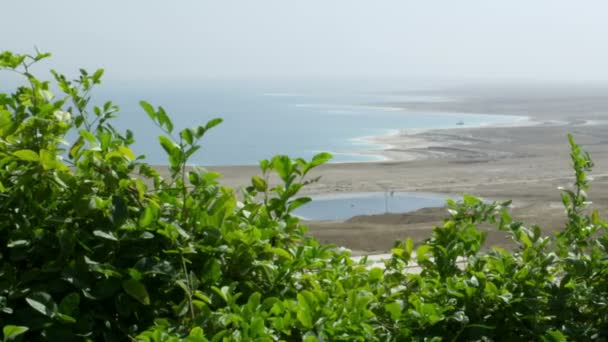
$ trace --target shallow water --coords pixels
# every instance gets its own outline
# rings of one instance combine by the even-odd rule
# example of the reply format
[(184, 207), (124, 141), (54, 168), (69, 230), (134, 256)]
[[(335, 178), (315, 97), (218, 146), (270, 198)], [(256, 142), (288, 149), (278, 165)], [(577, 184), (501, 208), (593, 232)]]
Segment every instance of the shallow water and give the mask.
[(438, 102), (446, 99), (436, 96), (396, 94), (376, 89), (372, 92), (362, 90), (352, 85), (337, 89), (324, 89), (314, 85), (300, 86), (296, 83), (288, 84), (245, 84), (237, 83), (210, 83), (183, 84), (177, 83), (155, 84), (134, 83), (105, 85), (96, 92), (95, 97), (100, 103), (109, 98), (121, 107), (121, 115), (115, 123), (119, 130), (130, 129), (134, 131), (136, 140), (134, 147), (137, 153), (146, 155), (146, 160), (153, 164), (167, 164), (167, 160), (156, 138), (162, 132), (151, 121), (139, 106), (139, 100), (145, 100), (156, 106), (161, 104), (171, 116), (177, 131), (182, 128), (202, 124), (214, 117), (222, 117), (224, 122), (209, 132), (202, 141), (203, 148), (192, 158), (191, 163), (201, 165), (251, 165), (277, 154), (285, 154), (291, 157), (311, 158), (314, 154), (324, 151), (334, 153), (333, 162), (356, 162), (381, 160), (379, 155), (360, 155), (356, 151), (380, 149), (384, 146), (372, 144), (361, 137), (384, 135), (399, 129), (414, 128), (443, 128), (508, 123), (521, 119), (520, 117), (458, 113), (407, 113), (391, 105), (396, 102)]
[(371, 192), (369, 193), (356, 193), (340, 195), (313, 196), (312, 201), (297, 209), (294, 213), (304, 219), (311, 220), (344, 220), (359, 215), (368, 215), (388, 213), (400, 213), (412, 211), (427, 207), (436, 207), (443, 206), (447, 197), (443, 195), (407, 192)]

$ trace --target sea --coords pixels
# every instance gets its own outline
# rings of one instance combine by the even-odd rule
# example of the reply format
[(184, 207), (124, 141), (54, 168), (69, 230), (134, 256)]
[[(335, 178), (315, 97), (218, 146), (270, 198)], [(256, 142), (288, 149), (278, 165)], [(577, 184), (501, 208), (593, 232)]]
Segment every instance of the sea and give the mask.
[[(425, 95), (413, 90), (401, 92), (394, 88), (380, 89), (370, 89), (363, 84), (348, 84), (328, 87), (321, 84), (280, 83), (214, 82), (117, 82), (99, 87), (93, 94), (98, 104), (110, 99), (122, 109), (114, 125), (120, 130), (131, 129), (135, 134), (136, 142), (133, 147), (136, 153), (145, 155), (147, 162), (158, 165), (167, 164), (167, 159), (158, 142), (158, 135), (164, 134), (148, 117), (138, 103), (142, 99), (156, 106), (162, 106), (174, 121), (176, 137), (181, 128), (203, 125), (210, 119), (218, 117), (224, 119), (223, 123), (209, 131), (201, 141), (202, 148), (188, 163), (195, 165), (207, 166), (228, 165), (252, 165), (279, 153), (293, 157), (310, 158), (321, 151), (333, 153), (332, 163), (382, 161), (381, 154), (373, 154), (374, 150), (380, 151), (387, 146), (373, 143), (369, 138), (395, 133), (402, 129), (420, 129), (462, 127), (511, 123), (522, 119), (514, 116), (461, 113), (417, 112), (405, 111), (394, 104), (412, 102), (441, 102), (449, 98), (433, 95)], [(359, 151), (369, 151), (365, 155)]]

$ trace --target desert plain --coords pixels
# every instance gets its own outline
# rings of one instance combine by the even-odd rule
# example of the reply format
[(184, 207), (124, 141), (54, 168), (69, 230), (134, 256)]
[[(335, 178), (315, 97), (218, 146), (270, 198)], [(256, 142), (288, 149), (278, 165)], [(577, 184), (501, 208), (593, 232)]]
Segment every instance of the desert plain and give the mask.
[[(496, 201), (512, 200), (512, 214), (515, 219), (523, 222), (528, 226), (536, 224), (548, 235), (564, 227), (565, 215), (558, 187), (570, 187), (574, 181), (567, 134), (572, 134), (580, 146), (590, 153), (595, 165), (590, 175), (593, 179), (588, 195), (592, 203), (589, 210), (597, 210), (604, 219), (608, 214), (608, 85), (532, 85), (487, 86), (448, 88), (425, 93), (444, 97), (443, 101), (391, 103), (391, 107), (398, 107), (405, 114), (418, 111), (431, 112), (454, 112), (505, 115), (515, 115), (522, 118), (515, 123), (501, 126), (471, 127), (455, 124), (454, 128), (427, 130), (400, 130), (394, 135), (372, 138), (389, 147), (381, 152), (388, 160), (376, 162), (326, 164), (314, 170), (310, 177), (321, 176), (320, 180), (304, 189), (303, 195), (345, 194), (351, 192), (366, 192), (401, 191), (445, 194), (457, 200), (465, 193)], [(445, 207), (419, 209), (413, 212), (357, 216), (346, 220), (328, 221), (304, 221), (310, 233), (324, 243), (331, 243), (351, 249), (356, 254), (381, 253), (390, 250), (395, 240), (401, 240), (411, 236), (416, 242), (429, 237), (434, 226), (441, 224), (448, 214)], [(252, 176), (261, 174), (257, 166), (209, 167), (222, 174), (223, 183), (236, 188), (248, 185)], [(486, 247), (496, 246), (513, 247), (512, 242), (505, 234), (490, 226), (483, 226), (487, 232)]]

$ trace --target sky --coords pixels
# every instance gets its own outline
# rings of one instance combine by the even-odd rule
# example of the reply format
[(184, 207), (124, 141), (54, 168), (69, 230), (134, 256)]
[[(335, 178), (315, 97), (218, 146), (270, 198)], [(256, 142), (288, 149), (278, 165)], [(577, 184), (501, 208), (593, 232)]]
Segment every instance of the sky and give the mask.
[(608, 1), (514, 0), (423, 0), (311, 0), (301, 1), (279, 0), (179, 0), (174, 1), (146, 0), (22, 0), (3, 2), (0, 17), (0, 50), (32, 53), (34, 46), (55, 56), (47, 66), (67, 72), (82, 67), (90, 69), (106, 68), (106, 80), (158, 80), (324, 78), (396, 78), (464, 80), (608, 81), (608, 19)]

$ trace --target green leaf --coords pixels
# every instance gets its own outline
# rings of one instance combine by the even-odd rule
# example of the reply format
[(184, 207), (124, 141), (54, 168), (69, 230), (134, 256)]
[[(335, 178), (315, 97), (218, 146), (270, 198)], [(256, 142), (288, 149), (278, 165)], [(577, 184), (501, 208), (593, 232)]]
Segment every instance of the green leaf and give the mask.
[(212, 282), (215, 282), (220, 279), (222, 275), (221, 264), (217, 259), (213, 258), (213, 259), (209, 260), (206, 265), (202, 274), (202, 279), (206, 281), (208, 280)]
[(283, 181), (287, 181), (292, 171), (292, 164), (290, 158), (286, 156), (282, 155), (280, 156), (275, 156), (272, 160), (272, 165), (274, 169)]
[(289, 201), (289, 206), (288, 211), (290, 212), (303, 205), (312, 201), (312, 199), (308, 197), (302, 197), (290, 202)]
[(12, 314), (13, 313), (13, 309), (12, 308), (7, 306), (7, 298), (3, 296), (0, 296), (0, 312), (8, 314)]
[(9, 134), (14, 122), (13, 121), (11, 113), (2, 109), (0, 109), (0, 137), (3, 137)]
[(254, 187), (257, 191), (262, 192), (266, 191), (267, 187), (266, 181), (265, 180), (258, 176), (253, 176), (252, 179), (252, 183)]
[(157, 115), (152, 105), (151, 105), (147, 102), (142, 100), (142, 101), (138, 102), (140, 103), (140, 105), (149, 116), (152, 120), (156, 122), (157, 116)]
[(382, 278), (384, 273), (382, 269), (378, 267), (374, 267), (369, 271), (368, 278), (371, 281), (380, 281)]
[(46, 316), (50, 317), (54, 315), (57, 311), (57, 306), (50, 295), (44, 292), (36, 292), (26, 298), (26, 301), (32, 308)]
[(37, 61), (42, 60), (42, 59), (50, 57), (52, 55), (51, 53), (47, 53), (41, 52), (36, 49), (37, 54), (36, 55), (34, 59)]
[(4, 335), (3, 341), (7, 342), (9, 341), (16, 340), (14, 339), (20, 335), (21, 335), (29, 330), (29, 328), (24, 326), (7, 325), (3, 327), (3, 337)]
[(400, 304), (396, 302), (392, 302), (385, 305), (385, 310), (390, 313), (391, 319), (396, 320), (400, 318), (402, 313), (402, 308)]
[(159, 125), (160, 123), (161, 127), (165, 127), (168, 132), (172, 133), (174, 127), (172, 122), (169, 117), (166, 113), (163, 107), (159, 107), (157, 114)]
[(20, 150), (13, 153), (13, 155), (17, 157), (22, 160), (29, 161), (39, 161), (39, 155), (35, 152), (31, 150), (27, 149), (23, 149), (25, 150)]
[(199, 174), (199, 173), (191, 171), (188, 174), (188, 178), (191, 184), (195, 186), (201, 184), (201, 178)]
[(398, 257), (403, 257), (404, 253), (404, 249), (400, 248), (392, 248), (391, 251), (391, 253)]
[(77, 292), (72, 292), (63, 298), (59, 305), (59, 312), (65, 315), (73, 316), (77, 316), (79, 312), (80, 296)]
[(95, 230), (94, 232), (93, 230), (93, 235), (101, 238), (113, 241), (118, 241), (118, 240), (114, 234), (110, 232), (106, 232), (99, 230)]
[(330, 153), (323, 152), (314, 156), (310, 163), (304, 163), (302, 171), (302, 174), (305, 175), (312, 169), (327, 162), (328, 161), (333, 157)]
[(318, 342), (318, 338), (316, 336), (312, 335), (308, 335), (303, 338), (303, 342)]
[(205, 125), (205, 130), (208, 130), (222, 123), (223, 121), (223, 119), (219, 118), (215, 118), (207, 122), (206, 127)]
[(73, 317), (69, 315), (63, 314), (59, 312), (58, 312), (52, 317), (55, 319), (63, 323), (76, 323), (77, 320)]
[(326, 152), (322, 152), (322, 153), (317, 154), (313, 157), (311, 162), (310, 163), (311, 167), (315, 167), (323, 164), (327, 162), (333, 158), (332, 154)]
[(463, 194), (463, 200), (466, 205), (471, 206), (473, 206), (482, 203), (482, 201), (476, 197), (468, 194)]
[(192, 144), (194, 140), (193, 137), (193, 133), (191, 129), (189, 128), (183, 129), (180, 133), (181, 138), (187, 143), (191, 145)]
[(261, 169), (263, 173), (267, 173), (266, 172), (272, 163), (268, 160), (264, 159), (265, 160), (260, 160), (259, 163), (260, 169)]
[(519, 236), (519, 240), (523, 243), (526, 248), (532, 247), (533, 243), (530, 239), (526, 233), (527, 232), (522, 232)]
[(177, 148), (178, 150), (178, 148), (175, 143), (165, 136), (161, 135), (157, 137), (161, 145), (168, 155), (172, 156)]
[(104, 69), (97, 69), (93, 75), (91, 77), (94, 83), (95, 84), (101, 83), (100, 82), (100, 80), (104, 73)]
[(302, 326), (307, 329), (311, 329), (313, 326), (312, 314), (311, 309), (308, 302), (306, 298), (302, 293), (297, 293), (298, 304), (297, 317)]
[(69, 152), (69, 156), (73, 159), (77, 156), (80, 150), (84, 144), (84, 140), (82, 136), (80, 136), (75, 143), (74, 143)]
[(140, 216), (139, 221), (139, 226), (143, 228), (148, 227), (154, 220), (156, 216), (157, 209), (151, 205), (147, 205)]
[(129, 148), (125, 146), (118, 146), (118, 150), (122, 153), (125, 158), (130, 161), (135, 160), (136, 157), (135, 156), (134, 152)]
[(560, 331), (556, 330), (548, 330), (543, 337), (543, 341), (550, 342), (565, 342), (568, 340), (567, 339)]
[(118, 225), (122, 225), (126, 221), (128, 217), (128, 207), (126, 202), (124, 198), (120, 196), (112, 196), (112, 219), (114, 223)]
[(409, 236), (406, 240), (406, 248), (405, 250), (410, 256), (413, 251), (414, 247), (413, 239), (410, 237)]
[(280, 257), (284, 258), (288, 260), (292, 260), (293, 258), (292, 254), (291, 254), (285, 249), (278, 247), (272, 247), (270, 250), (276, 255)]
[(106, 150), (108, 149), (112, 139), (112, 135), (110, 133), (106, 132), (100, 132), (102, 133), (98, 133), (98, 135), (101, 146), (102, 149)]
[(191, 330), (189, 334), (184, 340), (184, 342), (208, 342), (208, 339), (205, 338), (205, 334), (202, 328), (198, 327), (196, 327)]
[(424, 244), (426, 245), (423, 245), (419, 246), (416, 252), (417, 260), (419, 264), (423, 264), (425, 261), (429, 260), (429, 255), (427, 254), (431, 251), (431, 246)]
[(150, 300), (149, 295), (144, 285), (138, 281), (134, 279), (129, 279), (122, 282), (122, 286), (126, 293), (141, 303), (145, 305), (150, 305)]
[(216, 293), (228, 304), (230, 303), (230, 288), (227, 286), (223, 286), (221, 289), (214, 286), (211, 286), (212, 290)]
[(54, 153), (45, 149), (41, 149), (40, 152), (40, 162), (43, 167), (43, 169), (48, 170), (54, 169), (56, 165), (56, 157)]
[(9, 248), (20, 247), (31, 245), (29, 240), (20, 239), (22, 240), (15, 240), (8, 242), (6, 246)]
[(198, 126), (195, 132), (194, 133), (197, 139), (199, 139), (204, 136), (204, 135), (206, 132), (206, 128), (203, 126)]
[(79, 132), (80, 136), (87, 140), (90, 144), (94, 146), (97, 145), (97, 138), (90, 132), (86, 130), (80, 130)]

